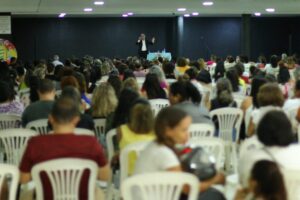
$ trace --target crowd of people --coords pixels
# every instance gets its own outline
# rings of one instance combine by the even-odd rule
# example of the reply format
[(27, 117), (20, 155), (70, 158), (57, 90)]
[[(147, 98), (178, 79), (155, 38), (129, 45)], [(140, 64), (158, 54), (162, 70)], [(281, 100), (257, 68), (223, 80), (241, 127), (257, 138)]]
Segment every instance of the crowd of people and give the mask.
[[(265, 200), (287, 200), (287, 188), (283, 182), (282, 168), (300, 169), (300, 160), (296, 158), (300, 150), (296, 133), (300, 112), (300, 60), (297, 55), (288, 56), (284, 53), (280, 56), (272, 55), (268, 63), (264, 56), (260, 56), (256, 62), (250, 62), (247, 56), (229, 56), (224, 60), (213, 55), (208, 62), (203, 59), (192, 60), (182, 57), (172, 62), (160, 57), (152, 61), (131, 57), (124, 59), (94, 58), (88, 55), (80, 59), (67, 59), (63, 63), (56, 54), (53, 59), (22, 63), (14, 58), (10, 63), (0, 62), (0, 113), (22, 115), (22, 125), (24, 129), (28, 123), (40, 119), (48, 119), (49, 129), (54, 133), (44, 136), (37, 136), (30, 139), (19, 167), (21, 174), (20, 183), (28, 183), (31, 179), (31, 170), (34, 165), (52, 159), (70, 157), (89, 159), (95, 161), (99, 167), (98, 180), (108, 181), (111, 177), (111, 169), (118, 168), (119, 153), (127, 146), (136, 142), (152, 141), (138, 158), (131, 154), (129, 168), (130, 175), (162, 171), (184, 171), (180, 162), (178, 146), (185, 145), (188, 141), (188, 128), (193, 123), (203, 123), (213, 125), (216, 129), (215, 136), (218, 136), (218, 121), (210, 116), (209, 111), (227, 107), (240, 108), (244, 114), (238, 140), (240, 144), (238, 167), (239, 178), (242, 187), (235, 196), (235, 200), (245, 200), (249, 198)], [(94, 130), (94, 119), (106, 118), (106, 133), (112, 129), (117, 129), (116, 154), (111, 162), (107, 160), (104, 147), (92, 136), (74, 135), (75, 127)], [(208, 180), (201, 180), (199, 200), (225, 200), (224, 194), (211, 187), (216, 184), (225, 184), (225, 174), (220, 171)], [(169, 99), (170, 107), (164, 108), (155, 117), (149, 102), (154, 99)], [(23, 90), (29, 91), (30, 104), (25, 106), (22, 102)], [(87, 199), (87, 189), (81, 184), (80, 199)], [(21, 194), (23, 199), (31, 199), (33, 194)], [(52, 192), (47, 190), (46, 199), (52, 199)], [(296, 115), (291, 119), (289, 110), (296, 110)], [(97, 189), (97, 199), (103, 198), (102, 192)], [(137, 80), (145, 80), (140, 84)]]

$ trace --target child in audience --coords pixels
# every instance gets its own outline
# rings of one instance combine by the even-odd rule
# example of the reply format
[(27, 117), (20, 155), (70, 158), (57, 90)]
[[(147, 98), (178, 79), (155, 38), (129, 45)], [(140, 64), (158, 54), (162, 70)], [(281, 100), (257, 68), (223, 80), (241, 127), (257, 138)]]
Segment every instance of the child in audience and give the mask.
[(274, 162), (266, 160), (262, 160), (257, 162), (254, 166), (251, 171), (251, 177), (249, 180), (249, 188), (245, 188), (238, 191), (235, 197), (235, 200), (244, 200), (249, 199), (248, 196), (252, 196), (252, 199), (267, 200), (287, 200), (287, 194), (286, 189), (284, 183), (283, 177), (277, 164)]
[[(172, 107), (168, 107), (161, 110), (156, 118), (154, 129), (156, 137), (156, 140), (150, 143), (141, 153), (137, 161), (135, 170), (135, 174), (140, 174), (165, 171), (178, 172), (182, 171), (181, 165), (178, 157), (179, 151), (176, 147), (185, 145), (188, 141), (188, 128), (192, 122), (192, 118), (185, 112), (177, 108)], [(214, 184), (224, 183), (224, 177), (222, 174), (218, 174), (210, 180), (208, 180), (201, 182), (199, 189), (203, 193), (199, 195), (201, 200), (207, 199), (208, 200), (215, 199), (213, 200), (223, 199), (222, 195), (214, 190), (209, 188)]]

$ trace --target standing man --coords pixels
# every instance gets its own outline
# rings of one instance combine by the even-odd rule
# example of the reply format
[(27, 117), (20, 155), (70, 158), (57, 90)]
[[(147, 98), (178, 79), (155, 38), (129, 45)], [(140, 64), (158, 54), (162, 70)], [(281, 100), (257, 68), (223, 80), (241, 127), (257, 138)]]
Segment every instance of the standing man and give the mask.
[(150, 40), (152, 41), (147, 40), (145, 34), (143, 33), (142, 32), (138, 39), (136, 43), (138, 46), (139, 44), (139, 53), (138, 51), (139, 57), (146, 59), (147, 58), (148, 50), (148, 45), (153, 45), (155, 43), (155, 39), (154, 37)]

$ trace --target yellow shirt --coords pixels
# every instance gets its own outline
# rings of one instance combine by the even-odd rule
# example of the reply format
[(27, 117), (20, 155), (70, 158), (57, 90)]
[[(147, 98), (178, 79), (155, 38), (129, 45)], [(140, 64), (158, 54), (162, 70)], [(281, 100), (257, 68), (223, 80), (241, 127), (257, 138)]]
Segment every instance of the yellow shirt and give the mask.
[[(132, 131), (127, 124), (125, 124), (120, 127), (122, 135), (121, 141), (119, 142), (119, 146), (120, 150), (124, 149), (126, 146), (136, 142), (151, 141), (155, 139), (155, 136), (154, 131), (149, 132), (149, 133), (142, 134), (138, 134)], [(128, 158), (129, 160), (129, 165), (128, 167), (129, 171), (129, 175), (133, 174), (135, 163), (137, 156), (133, 151), (132, 153), (130, 153)]]
[(182, 67), (176, 67), (175, 70), (175, 76), (177, 77), (183, 75), (186, 71), (187, 70), (191, 67), (189, 66), (186, 66)]

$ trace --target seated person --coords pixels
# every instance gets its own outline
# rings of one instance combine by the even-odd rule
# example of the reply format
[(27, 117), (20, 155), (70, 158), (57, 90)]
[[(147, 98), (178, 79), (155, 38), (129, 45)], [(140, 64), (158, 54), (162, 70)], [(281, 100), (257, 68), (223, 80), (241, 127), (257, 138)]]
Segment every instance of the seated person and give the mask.
[(24, 109), (23, 104), (15, 99), (14, 89), (13, 88), (13, 84), (10, 83), (5, 81), (0, 81), (0, 114), (10, 114), (21, 115)]
[[(34, 166), (39, 163), (53, 159), (64, 158), (75, 158), (88, 159), (96, 162), (99, 167), (98, 176), (99, 180), (107, 181), (110, 177), (110, 168), (102, 148), (95, 137), (82, 135), (74, 135), (74, 130), (76, 125), (80, 119), (80, 112), (76, 101), (68, 97), (61, 97), (54, 103), (53, 108), (49, 117), (49, 120), (55, 133), (43, 136), (37, 136), (30, 139), (20, 164), (20, 169), (21, 173), (20, 178), (20, 182), (23, 184), (31, 181), (31, 171)], [(53, 199), (51, 191), (49, 187), (46, 187), (44, 192), (46, 193), (45, 200)], [(87, 188), (82, 187), (80, 193), (80, 199), (87, 199)], [(85, 177), (82, 181), (87, 181)]]
[(22, 126), (25, 127), (29, 122), (40, 119), (47, 119), (52, 109), (53, 103), (54, 105), (55, 91), (55, 87), (52, 81), (51, 81), (47, 79), (42, 79), (44, 80), (39, 81), (38, 88), (37, 93), (38, 91), (39, 100), (29, 105), (25, 110), (22, 115)]

